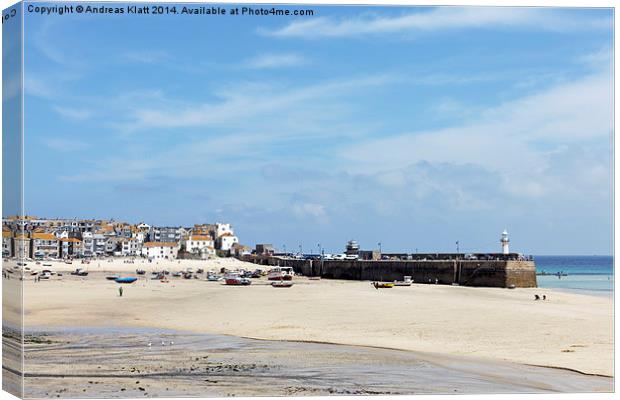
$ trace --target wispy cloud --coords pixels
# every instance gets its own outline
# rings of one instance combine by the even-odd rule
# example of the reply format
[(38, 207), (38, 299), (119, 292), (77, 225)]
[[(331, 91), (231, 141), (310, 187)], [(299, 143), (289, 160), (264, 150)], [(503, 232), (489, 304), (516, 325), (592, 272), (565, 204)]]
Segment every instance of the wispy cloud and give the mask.
[(526, 29), (531, 29), (560, 32), (577, 31), (592, 29), (611, 28), (613, 22), (611, 18), (577, 18), (565, 12), (547, 9), (525, 8), (489, 7), (442, 7), (424, 11), (407, 13), (402, 15), (388, 17), (367, 15), (337, 19), (326, 17), (293, 22), (279, 29), (274, 30), (262, 29), (258, 31), (265, 35), (285, 37), (350, 37), (362, 35), (368, 35), (410, 32), (428, 32), (463, 29)]
[[(456, 160), (478, 166), (500, 174), (501, 181), (495, 183), (517, 196), (540, 196), (559, 191), (563, 187), (571, 185), (569, 176), (557, 180), (557, 175), (549, 173), (551, 152), (582, 144), (586, 146), (593, 141), (610, 140), (613, 130), (613, 86), (610, 73), (601, 73), (584, 77), (575, 81), (554, 86), (550, 89), (484, 110), (465, 124), (436, 130), (405, 133), (363, 142), (349, 147), (340, 155), (350, 161), (348, 169), (360, 173), (376, 171), (378, 164), (387, 169), (400, 169), (417, 162), (452, 163)], [(590, 176), (600, 176), (601, 164), (590, 162), (586, 164), (596, 169)], [(594, 182), (583, 182), (589, 186)]]
[[(237, 85), (219, 90), (217, 94), (219, 101), (189, 105), (181, 102), (171, 101), (160, 108), (141, 108), (133, 111), (130, 122), (123, 124), (126, 131), (133, 131), (150, 128), (193, 127), (215, 126), (242, 127), (252, 128), (254, 122), (263, 126), (277, 120), (279, 126), (287, 120), (294, 121), (293, 113), (306, 123), (311, 125), (311, 121), (328, 117), (340, 108), (333, 100), (348, 94), (375, 86), (385, 85), (392, 80), (389, 76), (377, 75), (286, 88), (276, 85), (261, 84)], [(316, 113), (317, 107), (322, 113)], [(281, 115), (288, 115), (285, 120)], [(330, 101), (331, 107), (325, 103)]]
[(305, 64), (306, 62), (305, 58), (297, 54), (290, 53), (288, 54), (266, 54), (258, 56), (247, 61), (246, 64), (247, 68), (254, 69), (269, 69), (289, 67), (300, 66)]
[(81, 121), (91, 118), (93, 114), (92, 111), (85, 109), (67, 107), (55, 106), (52, 108), (59, 114), (63, 117), (67, 119)]
[(72, 139), (57, 137), (50, 137), (42, 140), (43, 144), (50, 149), (55, 151), (64, 152), (78, 152), (86, 150), (90, 147), (90, 145), (78, 139)]

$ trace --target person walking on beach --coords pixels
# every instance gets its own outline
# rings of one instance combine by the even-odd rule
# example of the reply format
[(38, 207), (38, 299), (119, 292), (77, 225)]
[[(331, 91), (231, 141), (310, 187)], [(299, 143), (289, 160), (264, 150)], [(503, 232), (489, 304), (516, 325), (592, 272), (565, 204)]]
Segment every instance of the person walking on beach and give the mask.
[(121, 287), (119, 287), (119, 297), (122, 297), (123, 295), (123, 288)]

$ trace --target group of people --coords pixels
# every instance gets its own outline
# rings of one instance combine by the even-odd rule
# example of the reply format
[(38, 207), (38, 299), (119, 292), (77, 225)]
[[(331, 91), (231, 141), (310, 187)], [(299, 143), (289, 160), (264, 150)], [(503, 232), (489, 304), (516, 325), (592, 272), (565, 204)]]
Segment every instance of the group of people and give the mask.
[[(534, 300), (537, 301), (537, 300), (541, 300), (541, 297), (537, 294), (534, 295)], [(542, 296), (542, 300), (546, 300), (547, 299), (546, 295), (543, 294)]]

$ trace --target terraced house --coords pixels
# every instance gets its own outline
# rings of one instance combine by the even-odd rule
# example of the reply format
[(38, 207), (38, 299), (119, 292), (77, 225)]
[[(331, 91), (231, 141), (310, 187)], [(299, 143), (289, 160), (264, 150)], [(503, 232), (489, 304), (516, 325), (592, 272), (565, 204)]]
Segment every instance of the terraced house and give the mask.
[(31, 236), (31, 251), (32, 249), (31, 258), (58, 258), (59, 254), (59, 241), (57, 237), (51, 233), (41, 232), (33, 232)]

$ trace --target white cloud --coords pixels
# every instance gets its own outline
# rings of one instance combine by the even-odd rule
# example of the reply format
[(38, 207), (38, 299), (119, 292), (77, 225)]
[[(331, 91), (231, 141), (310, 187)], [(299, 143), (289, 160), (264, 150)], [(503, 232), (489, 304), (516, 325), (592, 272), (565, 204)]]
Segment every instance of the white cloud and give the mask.
[(50, 149), (55, 151), (64, 152), (76, 152), (85, 150), (90, 147), (87, 143), (83, 142), (78, 139), (71, 139), (55, 137), (51, 137), (43, 139), (43, 144)]
[(38, 78), (31, 73), (25, 72), (24, 83), (24, 90), (26, 94), (33, 96), (44, 98), (50, 98), (54, 96), (54, 90), (42, 79)]
[(53, 109), (64, 118), (72, 120), (76, 120), (80, 121), (88, 119), (92, 116), (92, 112), (86, 109), (81, 109), (68, 107), (54, 106)]
[[(357, 173), (372, 173), (378, 169), (397, 170), (417, 162), (444, 163), (466, 163), (477, 165), (500, 174), (501, 181), (489, 183), (500, 185), (515, 195), (542, 196), (569, 184), (571, 177), (563, 176), (561, 180), (555, 180), (559, 175), (549, 173), (551, 154), (564, 146), (587, 145), (593, 141), (605, 143), (613, 135), (613, 88), (612, 75), (607, 71), (553, 87), (545, 91), (484, 110), (474, 119), (464, 125), (429, 131), (405, 133), (363, 142), (349, 147), (339, 155), (349, 161), (348, 170)], [(589, 174), (600, 176), (610, 172), (608, 164), (598, 165)], [(591, 160), (583, 166), (592, 164)]]
[[(240, 85), (223, 89), (216, 93), (219, 101), (195, 104), (170, 101), (157, 108), (142, 108), (132, 111), (131, 121), (123, 125), (125, 130), (132, 131), (149, 128), (194, 127), (221, 126), (250, 129), (256, 129), (260, 126), (269, 126), (273, 129), (275, 125), (280, 126), (287, 121), (299, 128), (299, 121), (304, 121), (305, 126), (311, 126), (313, 121), (328, 118), (342, 109), (343, 105), (334, 100), (351, 93), (390, 82), (390, 77), (378, 75), (289, 88), (283, 88), (276, 85)], [(286, 119), (281, 117), (287, 115)]]
[(441, 7), (427, 11), (423, 11), (388, 17), (380, 16), (362, 16), (336, 20), (332, 18), (326, 17), (294, 22), (280, 29), (271, 31), (262, 29), (260, 32), (266, 35), (288, 37), (349, 37), (361, 35), (386, 34), (404, 32), (425, 32), (442, 31), (452, 29), (486, 29), (491, 28), (530, 29), (560, 32), (593, 29), (612, 29), (612, 18), (576, 18), (567, 13), (555, 10), (531, 8), (485, 7)]
[(313, 203), (302, 203), (300, 204), (294, 204), (292, 207), (293, 212), (297, 215), (301, 217), (305, 217), (322, 218), (326, 217), (326, 213), (324, 205)]
[(297, 54), (289, 53), (291, 54), (266, 54), (258, 56), (249, 60), (245, 63), (248, 69), (268, 69), (299, 66), (303, 65), (307, 62), (303, 57)]

